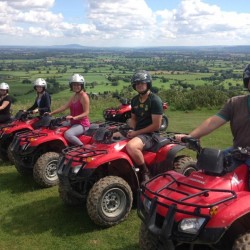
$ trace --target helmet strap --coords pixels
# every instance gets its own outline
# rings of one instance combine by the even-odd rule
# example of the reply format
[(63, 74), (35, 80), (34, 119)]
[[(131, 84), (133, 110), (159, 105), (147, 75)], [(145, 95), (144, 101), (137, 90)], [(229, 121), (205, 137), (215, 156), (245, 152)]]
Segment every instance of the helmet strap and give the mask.
[(140, 96), (142, 97), (147, 94), (149, 93), (149, 89), (147, 88), (148, 89), (144, 91), (139, 93)]

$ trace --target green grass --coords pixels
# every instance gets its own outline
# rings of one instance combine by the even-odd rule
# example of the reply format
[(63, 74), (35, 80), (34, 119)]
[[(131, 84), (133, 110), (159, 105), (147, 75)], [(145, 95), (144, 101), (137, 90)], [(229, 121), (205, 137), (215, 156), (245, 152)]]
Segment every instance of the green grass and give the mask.
[[(95, 225), (90, 220), (84, 207), (68, 207), (63, 204), (58, 195), (58, 191), (57, 187), (46, 189), (40, 189), (34, 182), (32, 178), (23, 177), (18, 174), (14, 166), (0, 163), (0, 202), (1, 206), (0, 213), (0, 249), (23, 250), (35, 249), (39, 250), (52, 249), (60, 250), (69, 249), (77, 250), (81, 249), (92, 250), (92, 249), (127, 250), (139, 249), (138, 240), (138, 235), (140, 224), (135, 208), (133, 208), (127, 220), (116, 226), (109, 228), (102, 228)], [(217, 111), (210, 111), (180, 112), (166, 111), (170, 122), (168, 131), (184, 132), (188, 132), (195, 127), (205, 119)], [(232, 138), (230, 133), (229, 126), (224, 126), (210, 135), (202, 139), (202, 145), (221, 148), (231, 145)], [(97, 118), (102, 116), (96, 115)]]

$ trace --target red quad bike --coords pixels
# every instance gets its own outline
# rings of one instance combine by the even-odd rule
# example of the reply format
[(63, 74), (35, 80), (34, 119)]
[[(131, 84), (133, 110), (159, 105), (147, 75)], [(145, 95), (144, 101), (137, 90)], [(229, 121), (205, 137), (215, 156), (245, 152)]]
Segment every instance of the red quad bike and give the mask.
[[(106, 121), (126, 122), (127, 122), (128, 119), (131, 118), (131, 107), (130, 100), (126, 98), (117, 97), (119, 100), (121, 104), (119, 107), (115, 108), (108, 108), (103, 111), (103, 116)], [(163, 115), (161, 124), (160, 131), (163, 131), (167, 129), (169, 123), (168, 118), (166, 115)], [(168, 109), (168, 104), (164, 102), (163, 103), (163, 109), (166, 110)]]
[[(138, 214), (142, 221), (140, 232), (139, 248), (144, 250), (159, 249), (188, 249), (201, 250), (205, 249), (236, 250), (250, 249), (250, 203), (249, 180), (249, 172), (248, 167), (243, 160), (250, 156), (250, 147), (236, 149), (231, 153), (225, 156), (221, 150), (209, 148), (205, 148), (201, 149), (197, 140), (190, 138), (185, 141), (198, 151), (197, 165), (198, 171), (192, 173), (188, 176), (172, 171), (168, 171), (153, 178), (143, 185), (139, 192), (138, 199)], [(233, 163), (232, 158), (240, 160), (238, 164)]]
[[(31, 131), (26, 133), (20, 133), (16, 135), (10, 147), (11, 152), (14, 157), (15, 166), (18, 172), (22, 175), (28, 175), (32, 174), (35, 181), (39, 186), (44, 187), (50, 187), (58, 184), (58, 178), (56, 169), (58, 160), (61, 152), (65, 147), (70, 146), (70, 144), (64, 137), (64, 132), (70, 127), (66, 125), (65, 126), (66, 116), (55, 118), (49, 116), (47, 117), (51, 119), (44, 120), (44, 123), (40, 129)], [(92, 124), (89, 130), (84, 134), (79, 137), (81, 141), (85, 144), (87, 144), (91, 142), (93, 134), (100, 125), (101, 123), (100, 121), (99, 124), (97, 123)]]
[(32, 111), (25, 111), (19, 110), (13, 119), (11, 123), (1, 125), (0, 128), (0, 158), (3, 160), (11, 160), (9, 161), (13, 163), (13, 159), (12, 155), (10, 151), (10, 145), (14, 137), (17, 132), (21, 132), (30, 131), (39, 126), (38, 122), (40, 118), (36, 116), (36, 117), (32, 115)]
[[(87, 212), (91, 219), (95, 224), (107, 227), (115, 225), (125, 220), (129, 213), (133, 203), (133, 199), (137, 192), (142, 180), (140, 169), (136, 168), (126, 151), (127, 137), (119, 136), (115, 132), (120, 131), (122, 135), (126, 129), (126, 126), (103, 127), (98, 129), (93, 137), (93, 141), (92, 145), (68, 147), (62, 151), (62, 156), (58, 163), (59, 191), (60, 198), (68, 205), (83, 205), (86, 200)], [(192, 158), (184, 155), (177, 156), (177, 152), (187, 147), (176, 143), (172, 140), (173, 135), (166, 133), (156, 137), (157, 145), (149, 151), (144, 151), (144, 157), (147, 165), (150, 171), (153, 176), (170, 169), (187, 175), (195, 169), (195, 163)]]

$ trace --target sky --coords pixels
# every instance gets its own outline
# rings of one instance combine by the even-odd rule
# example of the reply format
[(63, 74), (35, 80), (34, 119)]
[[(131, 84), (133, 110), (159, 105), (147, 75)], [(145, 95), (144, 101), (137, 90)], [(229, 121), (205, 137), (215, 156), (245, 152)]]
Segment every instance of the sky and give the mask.
[(46, 46), (57, 45), (78, 44), (84, 46), (109, 47), (140, 47), (163, 46), (200, 46), (223, 45), (250, 45), (250, 16), (248, 0), (131, 0), (0, 0), (0, 45)]

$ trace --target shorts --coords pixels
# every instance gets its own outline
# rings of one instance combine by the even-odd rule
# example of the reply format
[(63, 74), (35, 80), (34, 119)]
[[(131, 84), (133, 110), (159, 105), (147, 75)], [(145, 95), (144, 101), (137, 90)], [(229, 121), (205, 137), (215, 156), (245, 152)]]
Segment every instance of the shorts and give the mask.
[(143, 150), (148, 150), (153, 147), (157, 142), (158, 144), (158, 140), (157, 140), (159, 136), (157, 133), (149, 133), (147, 134), (143, 134), (136, 136), (139, 138), (140, 138), (144, 145)]

